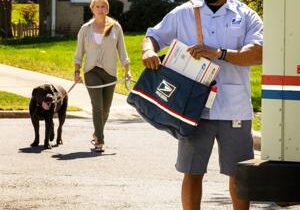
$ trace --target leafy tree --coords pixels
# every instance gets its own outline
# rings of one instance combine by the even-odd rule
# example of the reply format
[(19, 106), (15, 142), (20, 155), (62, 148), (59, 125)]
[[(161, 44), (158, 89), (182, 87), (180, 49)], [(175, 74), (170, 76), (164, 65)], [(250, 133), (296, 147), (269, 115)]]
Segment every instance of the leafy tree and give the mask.
[(248, 6), (254, 10), (262, 17), (263, 13), (263, 0), (244, 0), (242, 1), (248, 5)]
[(34, 20), (35, 16), (37, 13), (37, 7), (33, 4), (31, 4), (25, 7), (22, 7), (20, 12), (26, 23), (26, 24), (31, 25), (35, 22)]
[(12, 36), (11, 23), (12, 5), (12, 0), (0, 0), (0, 37), (5, 38), (11, 38)]
[(123, 28), (127, 31), (145, 31), (148, 27), (153, 26), (159, 22), (163, 18), (165, 14), (175, 7), (178, 4), (167, 0), (131, 0), (132, 4), (129, 11), (123, 15), (123, 19), (121, 21)]
[(44, 36), (46, 37), (50, 35), (50, 30), (49, 32), (50, 27), (50, 23), (51, 7), (48, 5), (51, 5), (51, 0), (37, 0), (37, 1), (39, 5), (39, 34), (40, 36)]
[(116, 0), (109, 0), (110, 9), (109, 13), (109, 17), (110, 16), (114, 18), (117, 20), (121, 20), (122, 17), (124, 4), (120, 1)]

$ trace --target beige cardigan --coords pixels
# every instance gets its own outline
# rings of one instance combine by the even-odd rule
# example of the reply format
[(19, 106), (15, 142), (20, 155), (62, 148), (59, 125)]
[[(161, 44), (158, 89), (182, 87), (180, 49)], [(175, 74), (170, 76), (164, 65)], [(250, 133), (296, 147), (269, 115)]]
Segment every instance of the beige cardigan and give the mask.
[(118, 53), (122, 66), (123, 66), (129, 63), (129, 58), (126, 49), (125, 45), (123, 32), (121, 26), (117, 21), (113, 26), (109, 35), (104, 37), (101, 44), (97, 44), (95, 40), (94, 40), (92, 24), (95, 19), (91, 19), (90, 21), (84, 24), (81, 28), (78, 33), (77, 40), (77, 45), (75, 54), (74, 59), (74, 63), (82, 66), (82, 61), (85, 54), (85, 62), (84, 71), (85, 73), (92, 69), (96, 66), (103, 68), (106, 72), (113, 76), (117, 76), (117, 55)]

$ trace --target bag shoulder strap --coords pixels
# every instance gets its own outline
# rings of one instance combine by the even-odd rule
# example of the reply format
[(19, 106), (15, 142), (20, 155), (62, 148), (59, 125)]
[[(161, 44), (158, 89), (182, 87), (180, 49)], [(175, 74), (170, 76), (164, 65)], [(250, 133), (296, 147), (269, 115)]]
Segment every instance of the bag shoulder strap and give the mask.
[[(200, 7), (196, 6), (194, 6), (194, 9), (193, 7), (196, 22), (197, 38), (198, 45), (203, 46), (203, 38), (202, 29), (201, 20), (200, 11)], [(190, 2), (194, 5), (193, 1)]]

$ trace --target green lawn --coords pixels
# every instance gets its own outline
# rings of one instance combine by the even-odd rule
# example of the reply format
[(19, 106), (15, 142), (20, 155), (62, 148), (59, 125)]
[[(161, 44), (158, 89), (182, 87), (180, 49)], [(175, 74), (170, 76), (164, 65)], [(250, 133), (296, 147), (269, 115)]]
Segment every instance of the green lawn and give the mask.
[[(4, 91), (0, 91), (0, 110), (10, 111), (15, 110), (27, 110), (29, 109), (29, 105), (30, 99), (16, 94), (10, 93)], [(77, 107), (72, 106), (68, 106), (67, 110), (70, 111), (81, 111), (81, 109)]]
[[(73, 59), (76, 42), (75, 40), (56, 40), (26, 39), (28, 40), (16, 41), (18, 40), (9, 41), (4, 44), (0, 45), (0, 63), (6, 64), (31, 70), (36, 71), (55, 76), (64, 78), (69, 80), (73, 80), (73, 74), (74, 70), (73, 63)], [(137, 79), (144, 68), (141, 61), (141, 44), (144, 34), (126, 34), (125, 39), (129, 56), (131, 61), (131, 70), (133, 78)], [(261, 96), (261, 87), (260, 83), (261, 73), (261, 66), (252, 67), (251, 77), (252, 93), (252, 97), (254, 109), (254, 112), (261, 111), (261, 104), (260, 100)], [(128, 93), (123, 84), (118, 84), (116, 88), (116, 92), (124, 94)], [(254, 125), (256, 130), (260, 130), (260, 122), (259, 120)], [(123, 77), (123, 72), (119, 65), (119, 73), (118, 77), (119, 79)]]
[[(19, 43), (15, 41), (5, 45), (0, 45), (0, 63), (11, 65), (60, 77), (71, 80), (73, 80), (73, 58), (76, 44), (75, 40), (52, 41), (46, 40), (28, 40), (25, 42)], [(127, 34), (125, 37), (128, 53), (131, 61), (131, 69), (133, 78), (138, 78), (143, 68), (141, 60), (141, 43), (143, 38), (143, 34)], [(261, 70), (261, 66), (252, 67), (251, 81), (252, 87), (252, 97), (255, 111), (260, 111), (260, 97), (261, 87), (260, 82)], [(122, 93), (127, 93), (123, 84), (117, 86), (117, 92)], [(119, 78), (123, 77), (123, 72), (119, 66)]]
[[(251, 89), (252, 101), (254, 112), (261, 112), (261, 83), (262, 67), (260, 66), (253, 66), (251, 70)], [(262, 115), (259, 114), (255, 115), (252, 125), (255, 131), (256, 130), (261, 130), (261, 116)]]
[(252, 98), (252, 102), (254, 109), (255, 112), (260, 112), (261, 110), (261, 83), (262, 67), (260, 66), (253, 66), (251, 70), (251, 86)]
[[(76, 42), (75, 40), (52, 41), (46, 40), (29, 40), (20, 43), (17, 41), (12, 41), (7, 44), (0, 45), (0, 63), (6, 64), (31, 70), (71, 80), (73, 80), (74, 67), (73, 66), (73, 59)], [(125, 39), (129, 56), (130, 55), (132, 76), (136, 78), (139, 76), (143, 68), (140, 60), (141, 56), (140, 49), (143, 36), (142, 34), (128, 34)], [(123, 83), (122, 84), (117, 85), (117, 92), (125, 94), (126, 90)], [(119, 73), (118, 77), (122, 78), (124, 75), (123, 71), (119, 65)]]
[(30, 99), (25, 97), (24, 97), (14, 94), (2, 91), (0, 91), (0, 110), (28, 110), (29, 103)]

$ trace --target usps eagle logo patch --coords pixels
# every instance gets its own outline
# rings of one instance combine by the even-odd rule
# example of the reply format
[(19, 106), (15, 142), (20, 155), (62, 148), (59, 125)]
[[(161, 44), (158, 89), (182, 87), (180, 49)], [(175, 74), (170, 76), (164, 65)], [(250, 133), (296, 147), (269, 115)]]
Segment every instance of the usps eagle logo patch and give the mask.
[(158, 86), (156, 90), (156, 94), (163, 100), (167, 102), (168, 102), (168, 100), (172, 95), (176, 89), (176, 87), (165, 80), (162, 80), (160, 84)]

